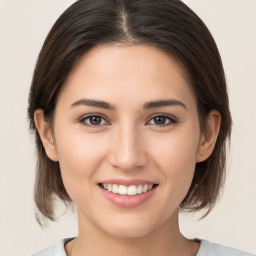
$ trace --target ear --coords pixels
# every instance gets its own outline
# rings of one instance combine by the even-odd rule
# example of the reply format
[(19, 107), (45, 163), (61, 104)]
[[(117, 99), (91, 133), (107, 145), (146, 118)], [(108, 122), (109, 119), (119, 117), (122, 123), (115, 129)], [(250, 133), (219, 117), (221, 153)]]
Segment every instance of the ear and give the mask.
[(43, 110), (39, 109), (37, 109), (34, 114), (34, 116), (35, 124), (39, 134), (44, 147), (47, 155), (52, 161), (58, 161), (58, 158), (55, 144), (54, 139), (52, 132), (52, 130), (49, 122), (45, 121), (44, 113)]
[(214, 149), (215, 145), (219, 132), (221, 120), (221, 114), (216, 110), (212, 110), (209, 114), (207, 120), (206, 119), (205, 131), (202, 133), (198, 150), (197, 157), (197, 162), (201, 162), (207, 159), (212, 153)]

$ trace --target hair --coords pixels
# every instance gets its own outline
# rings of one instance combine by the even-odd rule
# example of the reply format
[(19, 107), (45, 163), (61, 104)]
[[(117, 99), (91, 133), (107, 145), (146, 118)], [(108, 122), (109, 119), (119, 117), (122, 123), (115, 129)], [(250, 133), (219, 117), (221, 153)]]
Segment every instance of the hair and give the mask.
[(192, 89), (196, 99), (200, 125), (203, 131), (209, 111), (216, 109), (221, 115), (221, 123), (219, 133), (214, 150), (208, 159), (196, 164), (195, 171), (191, 186), (181, 205), (181, 209), (189, 211), (197, 211), (205, 208), (208, 214), (216, 203), (225, 180), (226, 154), (226, 141), (230, 139), (231, 127), (231, 120), (225, 75), (220, 55), (213, 37), (203, 22), (192, 10), (179, 0), (80, 0), (71, 5), (58, 19), (50, 31), (44, 43), (38, 58), (34, 73), (30, 90), (28, 113), (30, 128), (35, 134), (36, 139), (37, 157), (36, 177), (34, 191), (34, 198), (36, 206), (38, 223), (42, 226), (42, 220), (56, 220), (55, 211), (55, 198), (61, 199), (68, 207), (72, 201), (67, 193), (62, 181), (59, 163), (51, 161), (47, 156), (34, 121), (34, 112), (38, 109), (43, 109), (46, 120), (52, 121), (58, 96), (74, 66), (80, 58), (94, 46), (102, 44), (145, 45), (153, 46), (174, 58), (181, 63), (189, 81), (189, 85)]

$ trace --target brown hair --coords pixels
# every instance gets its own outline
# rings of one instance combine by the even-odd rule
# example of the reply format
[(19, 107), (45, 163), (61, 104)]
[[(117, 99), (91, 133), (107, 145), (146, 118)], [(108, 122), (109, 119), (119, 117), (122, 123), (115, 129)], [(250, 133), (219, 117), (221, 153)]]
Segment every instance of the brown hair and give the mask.
[(100, 44), (112, 44), (116, 43), (129, 44), (139, 44), (152, 45), (176, 58), (183, 65), (196, 98), (201, 127), (203, 128), (206, 118), (210, 111), (214, 109), (220, 112), (222, 118), (220, 130), (214, 150), (210, 157), (203, 162), (197, 163), (193, 180), (188, 193), (181, 205), (182, 210), (196, 211), (204, 208), (209, 212), (216, 202), (225, 177), (226, 153), (226, 139), (230, 138), (231, 126), (231, 119), (225, 77), (220, 55), (216, 45), (208, 29), (197, 15), (182, 2), (178, 0), (80, 0), (71, 5), (58, 19), (47, 36), (39, 56), (35, 70), (30, 91), (28, 113), (30, 124), (30, 129), (34, 131), (36, 135), (37, 157), (37, 171), (35, 184), (34, 197), (38, 212), (43, 218), (37, 215), (39, 221), (45, 218), (55, 221), (54, 206), (55, 196), (59, 197), (67, 206), (71, 200), (64, 187), (61, 176), (59, 164), (50, 160), (46, 154), (34, 122), (34, 113), (36, 109), (42, 109), (46, 119), (52, 120), (58, 94), (78, 59), (93, 47)]

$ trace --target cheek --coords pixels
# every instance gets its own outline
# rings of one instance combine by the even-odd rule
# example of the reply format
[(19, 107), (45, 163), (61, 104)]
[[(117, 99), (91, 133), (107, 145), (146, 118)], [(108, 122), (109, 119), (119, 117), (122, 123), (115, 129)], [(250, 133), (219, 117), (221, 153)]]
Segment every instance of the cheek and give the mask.
[(105, 139), (104, 139), (99, 135), (95, 136), (95, 134), (90, 134), (83, 132), (83, 129), (72, 129), (64, 131), (61, 131), (56, 134), (58, 135), (56, 139), (57, 143), (57, 153), (59, 158), (60, 164), (63, 164), (73, 166), (79, 166), (84, 168), (92, 163), (98, 164), (97, 163), (104, 154), (105, 150), (104, 143)]
[(85, 186), (88, 185), (95, 182), (93, 179), (95, 173), (105, 156), (105, 148), (103, 143), (99, 144), (100, 137), (96, 140), (94, 135), (86, 135), (80, 132), (66, 131), (61, 130), (56, 138), (56, 145), (63, 182), (66, 189), (71, 198), (76, 197), (78, 191), (82, 189), (84, 191), (89, 190), (89, 186)]
[(193, 177), (196, 164), (196, 160), (198, 144), (199, 140), (199, 133), (197, 130), (193, 132), (181, 132), (174, 133), (169, 136), (165, 138), (156, 140), (154, 150), (152, 155), (156, 156), (155, 161), (161, 171), (166, 183), (166, 188), (177, 196), (180, 196), (177, 194), (181, 194), (181, 200), (185, 196), (191, 184)]
[(176, 168), (183, 168), (183, 166), (188, 165), (195, 164), (196, 160), (197, 153), (199, 140), (199, 137), (196, 132), (194, 133), (177, 132), (165, 137), (161, 137), (157, 138), (154, 142), (154, 147), (152, 147), (152, 151), (153, 151), (152, 155), (158, 156), (159, 161), (167, 166), (176, 166)]

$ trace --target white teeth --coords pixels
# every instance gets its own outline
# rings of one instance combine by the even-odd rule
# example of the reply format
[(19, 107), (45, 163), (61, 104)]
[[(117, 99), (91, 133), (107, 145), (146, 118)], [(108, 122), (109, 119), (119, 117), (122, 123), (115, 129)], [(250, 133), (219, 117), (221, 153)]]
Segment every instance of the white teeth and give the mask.
[(118, 193), (121, 195), (127, 195), (127, 190), (128, 190), (126, 186), (122, 185), (119, 185)]
[(131, 195), (131, 196), (139, 194), (144, 193), (152, 189), (153, 188), (153, 184), (139, 185), (133, 185), (129, 186), (113, 184), (104, 184), (106, 183), (102, 184), (102, 187), (107, 190), (114, 193), (122, 195)]
[(148, 189), (148, 185), (144, 185), (143, 189), (143, 193), (145, 193)]
[(107, 185), (107, 190), (111, 192), (112, 190), (112, 185), (110, 184)]
[(135, 185), (131, 185), (133, 186), (129, 186), (128, 189), (128, 193), (126, 194), (131, 195), (136, 195), (137, 194), (137, 190)]
[(112, 192), (114, 193), (118, 193), (119, 190), (117, 185), (115, 184), (113, 185), (112, 186)]
[(139, 185), (137, 188), (137, 193), (140, 194), (143, 192), (143, 189), (142, 185)]

